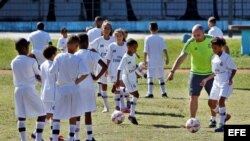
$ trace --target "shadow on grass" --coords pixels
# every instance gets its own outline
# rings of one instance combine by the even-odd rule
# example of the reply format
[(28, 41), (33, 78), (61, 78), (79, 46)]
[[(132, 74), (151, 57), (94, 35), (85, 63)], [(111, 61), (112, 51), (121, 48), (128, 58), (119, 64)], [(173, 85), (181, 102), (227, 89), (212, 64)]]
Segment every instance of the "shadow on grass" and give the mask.
[(155, 124), (153, 124), (153, 127), (160, 128), (185, 128), (183, 126), (169, 125)]
[(237, 90), (250, 91), (250, 88), (233, 88)]
[(162, 113), (152, 112), (140, 112), (136, 111), (136, 114), (142, 115), (146, 115), (161, 116), (166, 116), (177, 117), (184, 118), (185, 116), (180, 114), (170, 113), (160, 112)]

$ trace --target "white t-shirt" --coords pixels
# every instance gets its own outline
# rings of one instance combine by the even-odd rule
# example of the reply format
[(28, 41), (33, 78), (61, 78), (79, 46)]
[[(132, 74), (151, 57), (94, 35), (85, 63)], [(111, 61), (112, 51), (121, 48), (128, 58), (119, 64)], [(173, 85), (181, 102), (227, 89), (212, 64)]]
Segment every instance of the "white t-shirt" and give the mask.
[(45, 102), (53, 102), (55, 101), (56, 85), (56, 74), (54, 73), (50, 73), (49, 70), (50, 66), (52, 66), (53, 62), (49, 60), (46, 60), (46, 61), (42, 63), (40, 67), (41, 73), (42, 84), (41, 85), (41, 99)]
[(210, 35), (214, 37), (223, 37), (223, 32), (221, 31), (222, 30), (217, 27), (217, 26), (213, 26), (213, 28), (212, 26), (208, 32), (208, 35)]
[(89, 70), (88, 69), (83, 62), (80, 57), (73, 55), (75, 54), (65, 53), (59, 53), (55, 58), (51, 67), (50, 68), (50, 72), (52, 73), (56, 73), (57, 75), (57, 82), (55, 82), (59, 85), (70, 84), (75, 83), (75, 81), (78, 77), (79, 76), (89, 74)]
[(214, 81), (221, 82), (226, 82), (228, 81), (231, 74), (232, 70), (236, 70), (237, 68), (234, 62), (231, 57), (227, 53), (223, 52), (221, 56), (215, 55), (213, 56), (212, 61), (212, 70), (215, 75), (216, 75), (214, 79), (216, 80)]
[(126, 53), (125, 53), (119, 65), (117, 70), (121, 70), (122, 76), (128, 78), (129, 80), (133, 79), (131, 80), (136, 80), (136, 78), (137, 78), (135, 73), (136, 69), (136, 55), (134, 54), (131, 56)]
[(67, 47), (67, 42), (68, 38), (64, 38), (63, 36), (58, 39), (57, 48), (64, 51), (61, 51), (64, 53), (68, 52)]
[(49, 33), (46, 32), (42, 30), (38, 30), (33, 32), (29, 35), (28, 39), (29, 43), (30, 41), (32, 45), (32, 51), (36, 50), (35, 51), (43, 52), (44, 48), (49, 44), (50, 41), (51, 43), (51, 39)]
[(111, 76), (116, 76), (117, 74), (117, 69), (123, 56), (127, 51), (127, 47), (125, 43), (121, 46), (120, 46), (115, 42), (114, 42), (109, 45), (108, 50), (106, 57), (107, 60), (110, 60), (110, 63), (108, 69), (108, 74)]
[(102, 35), (102, 30), (99, 28), (95, 27), (95, 28), (90, 29), (87, 33), (89, 40), (90, 43), (94, 40)]
[(147, 36), (144, 41), (144, 53), (147, 53), (148, 68), (164, 68), (163, 54), (163, 50), (166, 50), (166, 46), (163, 38), (161, 37), (157, 34), (152, 34), (148, 36)]
[(34, 59), (25, 55), (18, 55), (12, 60), (11, 64), (11, 68), (13, 72), (13, 78), (15, 87), (28, 86), (34, 86), (37, 82), (35, 75), (40, 75), (40, 70), (39, 72), (37, 61)]

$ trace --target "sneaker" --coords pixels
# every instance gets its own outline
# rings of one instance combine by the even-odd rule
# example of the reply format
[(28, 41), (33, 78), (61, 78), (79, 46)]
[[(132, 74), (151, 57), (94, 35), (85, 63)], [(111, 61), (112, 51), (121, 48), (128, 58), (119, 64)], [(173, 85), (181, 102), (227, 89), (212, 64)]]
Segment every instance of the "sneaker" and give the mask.
[(167, 93), (163, 93), (162, 96), (163, 98), (167, 98), (167, 96), (168, 98)]
[(231, 115), (230, 114), (226, 114), (225, 120), (225, 124), (231, 117)]
[(224, 132), (224, 125), (219, 126), (221, 127), (215, 129), (214, 132)]
[[(31, 136), (30, 137), (35, 140), (36, 138), (36, 137), (35, 133), (31, 133)], [(44, 141), (44, 139), (41, 140)]]
[(127, 108), (130, 109), (131, 107), (131, 102), (129, 101), (127, 101)]
[(97, 96), (100, 97), (103, 95), (101, 93), (97, 93)]
[(96, 141), (93, 136), (92, 140), (88, 140), (88, 139), (85, 141)]
[(153, 94), (150, 94), (144, 97), (145, 98), (153, 98), (154, 97)]
[(215, 120), (210, 120), (209, 127), (210, 128), (215, 128), (217, 123), (216, 122)]
[(138, 123), (135, 117), (129, 116), (128, 118), (132, 124), (137, 125), (138, 125)]
[(110, 111), (109, 110), (108, 108), (104, 108), (104, 111), (103, 109), (102, 113), (106, 113)]
[(127, 108), (125, 108), (120, 110), (124, 113), (130, 113), (130, 110)]

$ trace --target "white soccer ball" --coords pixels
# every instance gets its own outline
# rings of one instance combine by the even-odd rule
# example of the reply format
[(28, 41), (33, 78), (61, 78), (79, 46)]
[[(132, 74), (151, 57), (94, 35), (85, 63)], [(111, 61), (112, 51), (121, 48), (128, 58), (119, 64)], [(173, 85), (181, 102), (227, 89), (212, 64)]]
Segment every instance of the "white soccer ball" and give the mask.
[(200, 123), (198, 119), (194, 118), (189, 118), (191, 119), (188, 119), (185, 126), (188, 131), (192, 133), (193, 133), (197, 132), (200, 128)]
[(116, 124), (120, 124), (125, 120), (125, 116), (123, 112), (116, 110), (112, 113), (111, 118), (112, 122), (114, 122)]

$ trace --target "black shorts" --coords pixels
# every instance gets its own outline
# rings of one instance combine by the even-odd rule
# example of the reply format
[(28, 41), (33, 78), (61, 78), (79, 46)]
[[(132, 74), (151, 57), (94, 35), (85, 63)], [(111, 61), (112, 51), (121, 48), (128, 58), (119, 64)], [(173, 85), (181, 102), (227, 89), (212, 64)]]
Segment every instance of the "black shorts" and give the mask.
[[(190, 82), (189, 95), (192, 96), (200, 96), (201, 91), (203, 87), (200, 84), (202, 81), (204, 79), (210, 75), (202, 75), (192, 74), (191, 72), (190, 77)], [(210, 95), (210, 92), (212, 88), (213, 84), (213, 79), (212, 79), (208, 81), (207, 82), (205, 86), (205, 89), (208, 95)]]

